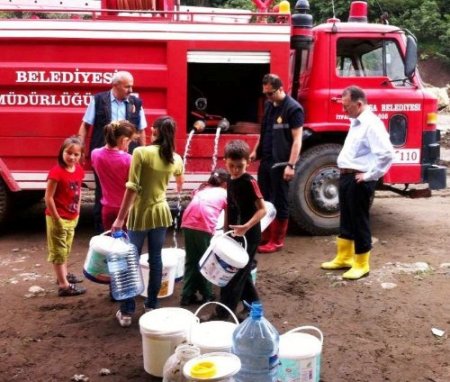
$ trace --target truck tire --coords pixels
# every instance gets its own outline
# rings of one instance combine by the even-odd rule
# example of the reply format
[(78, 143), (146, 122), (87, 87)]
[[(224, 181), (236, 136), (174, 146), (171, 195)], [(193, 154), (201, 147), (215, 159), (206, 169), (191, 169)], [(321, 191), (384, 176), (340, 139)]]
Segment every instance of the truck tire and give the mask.
[(300, 162), (296, 168), (295, 176), (291, 183), (289, 190), (289, 195), (290, 215), (295, 224), (301, 229), (312, 235), (330, 235), (337, 234), (339, 230), (339, 204), (338, 191), (339, 171), (336, 164), (337, 158), (342, 146), (338, 144), (324, 144), (313, 147), (302, 153)]
[(7, 219), (11, 205), (11, 196), (3, 180), (1, 178), (0, 180), (0, 227), (4, 225)]

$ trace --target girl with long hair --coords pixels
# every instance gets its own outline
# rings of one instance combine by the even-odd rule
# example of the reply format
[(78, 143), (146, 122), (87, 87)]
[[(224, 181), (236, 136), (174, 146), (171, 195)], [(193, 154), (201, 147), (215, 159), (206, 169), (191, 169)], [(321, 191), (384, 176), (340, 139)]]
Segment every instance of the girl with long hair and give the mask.
[[(172, 215), (166, 199), (166, 192), (170, 177), (175, 176), (177, 191), (180, 192), (183, 184), (183, 163), (181, 158), (175, 151), (175, 138), (176, 124), (173, 118), (167, 116), (156, 119), (152, 127), (152, 145), (136, 148), (133, 152), (130, 170), (125, 192), (118, 215), (111, 228), (113, 232), (122, 229), (125, 218), (128, 214), (127, 229), (131, 243), (135, 245), (141, 255), (146, 237), (148, 241), (149, 259), (149, 280), (146, 299), (144, 305), (146, 311), (157, 308), (158, 303), (157, 296), (161, 287), (162, 273), (162, 265), (161, 252), (165, 239), (167, 228), (172, 225)], [(122, 327), (130, 326), (136, 308), (135, 298), (121, 301), (120, 309), (116, 312), (116, 317)]]

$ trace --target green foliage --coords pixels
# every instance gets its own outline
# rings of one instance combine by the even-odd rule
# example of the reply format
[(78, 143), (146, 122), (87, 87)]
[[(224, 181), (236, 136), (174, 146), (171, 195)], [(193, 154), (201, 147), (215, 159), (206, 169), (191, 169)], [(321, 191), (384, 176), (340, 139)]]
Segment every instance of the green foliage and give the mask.
[(254, 2), (253, 4), (252, 0), (228, 0), (225, 4), (225, 8), (244, 9), (250, 10), (254, 11), (255, 9)]

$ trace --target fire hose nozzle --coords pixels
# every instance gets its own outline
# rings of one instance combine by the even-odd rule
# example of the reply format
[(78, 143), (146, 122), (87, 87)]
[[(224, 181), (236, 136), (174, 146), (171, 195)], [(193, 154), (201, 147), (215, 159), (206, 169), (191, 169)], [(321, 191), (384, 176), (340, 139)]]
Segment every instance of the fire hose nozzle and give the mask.
[(194, 122), (193, 126), (197, 133), (200, 133), (204, 131), (206, 126), (204, 121), (202, 120), (198, 120)]
[(217, 127), (221, 129), (221, 130), (225, 132), (229, 130), (230, 126), (230, 125), (229, 121), (226, 118), (222, 118), (224, 119), (220, 120)]

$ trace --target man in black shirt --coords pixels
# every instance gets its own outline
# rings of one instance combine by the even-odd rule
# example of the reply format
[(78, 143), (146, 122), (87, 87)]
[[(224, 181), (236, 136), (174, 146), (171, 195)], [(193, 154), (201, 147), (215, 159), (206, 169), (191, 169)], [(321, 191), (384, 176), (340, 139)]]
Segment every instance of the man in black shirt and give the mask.
[[(288, 197), (289, 183), (294, 177), (296, 164), (298, 160), (301, 148), (304, 117), (303, 109), (297, 101), (285, 93), (281, 80), (276, 74), (266, 74), (263, 79), (263, 92), (267, 98), (260, 136), (250, 157), (251, 160), (261, 160), (258, 172), (258, 180), (264, 199), (273, 203), (277, 211), (276, 218), (263, 234), (262, 243), (258, 248), (258, 252), (267, 253), (278, 251), (283, 247), (288, 225), (289, 212)], [(287, 162), (286, 166), (272, 169), (273, 164)]]

